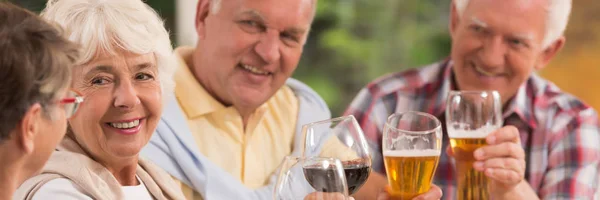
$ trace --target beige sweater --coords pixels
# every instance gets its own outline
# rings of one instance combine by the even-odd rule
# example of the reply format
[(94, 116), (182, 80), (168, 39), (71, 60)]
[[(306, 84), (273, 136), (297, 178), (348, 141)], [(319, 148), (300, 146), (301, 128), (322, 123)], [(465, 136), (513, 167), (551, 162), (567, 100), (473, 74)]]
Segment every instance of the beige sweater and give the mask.
[[(108, 170), (103, 166), (89, 157), (81, 147), (72, 139), (66, 136), (61, 142), (44, 167), (41, 174), (33, 177), (24, 182), (18, 189), (12, 199), (21, 199), (28, 200), (32, 199), (35, 193), (46, 183), (57, 178), (67, 178), (82, 189), (88, 195), (93, 199), (106, 200), (119, 200), (123, 199), (123, 195), (120, 184)], [(136, 174), (141, 180), (154, 198), (159, 200), (168, 199), (181, 200), (185, 199), (180, 189), (170, 176), (160, 168), (150, 162), (140, 158), (138, 162), (138, 166)]]

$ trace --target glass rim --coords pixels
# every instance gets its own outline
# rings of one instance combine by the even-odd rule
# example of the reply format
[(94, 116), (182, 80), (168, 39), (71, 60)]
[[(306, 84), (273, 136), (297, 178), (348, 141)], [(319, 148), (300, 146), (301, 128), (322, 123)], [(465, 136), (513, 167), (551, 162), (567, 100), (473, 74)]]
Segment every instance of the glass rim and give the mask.
[[(417, 111), (407, 111), (405, 112), (395, 113), (389, 116), (386, 121), (385, 126), (394, 130), (409, 134), (421, 135), (434, 133), (438, 131), (442, 128), (440, 120), (436, 117), (435, 116), (428, 113)], [(394, 117), (400, 116), (406, 114), (414, 114), (420, 116), (428, 117), (429, 118), (434, 119), (435, 123), (436, 123), (434, 128), (428, 130), (420, 131), (403, 130), (395, 127), (390, 124), (390, 120)]]
[(450, 95), (470, 94), (475, 94), (490, 93), (494, 95), (499, 95), (499, 92), (496, 90), (451, 90), (447, 93)]
[[(316, 125), (327, 123), (340, 122), (348, 119), (352, 119), (355, 123), (357, 121), (353, 115), (344, 115), (346, 116), (342, 116), (319, 121), (308, 123), (304, 125), (303, 126), (303, 127), (307, 127), (311, 126)], [(353, 125), (358, 125), (354, 123), (353, 123)]]

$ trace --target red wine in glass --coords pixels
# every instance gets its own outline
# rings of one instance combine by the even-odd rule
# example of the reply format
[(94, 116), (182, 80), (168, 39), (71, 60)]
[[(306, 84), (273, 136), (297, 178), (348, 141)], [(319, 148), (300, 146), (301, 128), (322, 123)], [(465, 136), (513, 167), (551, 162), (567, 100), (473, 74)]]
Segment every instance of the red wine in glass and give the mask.
[[(339, 188), (334, 185), (336, 176), (335, 172), (332, 168), (327, 169), (323, 169), (323, 167), (312, 165), (303, 168), (305, 177), (311, 186), (316, 190), (322, 192), (342, 192), (340, 191), (334, 191), (329, 188)], [(348, 193), (351, 195), (355, 193), (366, 181), (371, 171), (371, 167), (364, 163), (359, 162), (355, 161), (347, 161), (343, 162), (342, 161), (348, 187)]]

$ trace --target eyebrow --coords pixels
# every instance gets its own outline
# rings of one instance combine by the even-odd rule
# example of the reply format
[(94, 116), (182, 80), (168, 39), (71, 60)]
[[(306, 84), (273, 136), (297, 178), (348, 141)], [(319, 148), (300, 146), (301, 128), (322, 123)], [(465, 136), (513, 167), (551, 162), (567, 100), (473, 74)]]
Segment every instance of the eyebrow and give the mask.
[(240, 15), (247, 15), (256, 20), (258, 20), (262, 22), (265, 22), (265, 19), (260, 12), (256, 11), (257, 10), (249, 9), (251, 10), (247, 10), (241, 13)]
[[(263, 23), (266, 23), (266, 21), (262, 14), (255, 10), (251, 9), (249, 10), (244, 11), (239, 15), (245, 15), (250, 16), (250, 17)], [(288, 28), (283, 31), (285, 32), (296, 35), (301, 35), (307, 32), (306, 28), (296, 27), (291, 27), (293, 28)]]
[(512, 35), (512, 37), (519, 38), (517, 39), (524, 40), (529, 40), (529, 41), (534, 39), (534, 38), (533, 34), (519, 33), (517, 34)]
[(301, 35), (307, 32), (306, 29), (297, 27), (294, 27), (287, 29), (284, 31), (294, 35)]
[(136, 71), (140, 71), (148, 68), (154, 68), (156, 65), (154, 63), (150, 62), (143, 62), (135, 65), (135, 69)]
[(91, 69), (84, 73), (84, 79), (90, 79), (96, 74), (102, 72), (112, 74), (114, 74), (114, 70), (112, 66), (102, 64), (94, 66), (92, 69)]
[(93, 73), (100, 72), (112, 73), (114, 71), (112, 66), (104, 65), (99, 65), (94, 67), (85, 73), (87, 74), (85, 75)]
[(476, 17), (472, 17), (471, 19), (472, 23), (473, 23), (484, 28), (487, 28), (488, 27), (487, 23), (486, 23), (482, 20), (480, 20), (480, 19)]

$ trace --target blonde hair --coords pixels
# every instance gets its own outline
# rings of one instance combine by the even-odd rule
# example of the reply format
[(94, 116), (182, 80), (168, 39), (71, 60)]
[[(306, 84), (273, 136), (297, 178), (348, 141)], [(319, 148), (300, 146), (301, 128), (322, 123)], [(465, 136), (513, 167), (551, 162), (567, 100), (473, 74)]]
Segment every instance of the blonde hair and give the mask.
[[(563, 35), (568, 23), (570, 12), (571, 14), (572, 0), (547, 0), (548, 2), (546, 9), (547, 11), (546, 28), (546, 32), (542, 44), (544, 48), (548, 47)], [(455, 7), (456, 5), (457, 12), (459, 16), (463, 13), (467, 6), (470, 0), (453, 0)]]
[(69, 40), (79, 43), (83, 48), (83, 53), (79, 64), (89, 63), (100, 51), (115, 54), (120, 50), (140, 54), (154, 53), (157, 60), (159, 77), (163, 94), (170, 94), (174, 86), (172, 77), (177, 65), (173, 54), (169, 36), (159, 15), (149, 6), (139, 0), (49, 0), (41, 15), (45, 19), (55, 22), (64, 27)]

